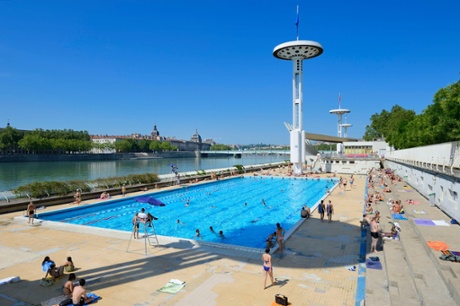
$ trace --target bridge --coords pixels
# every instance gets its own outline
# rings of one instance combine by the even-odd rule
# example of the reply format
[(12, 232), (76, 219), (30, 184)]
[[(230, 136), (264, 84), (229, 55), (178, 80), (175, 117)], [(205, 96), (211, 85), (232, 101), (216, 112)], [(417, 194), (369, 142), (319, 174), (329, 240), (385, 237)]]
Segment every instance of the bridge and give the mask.
[(241, 158), (243, 154), (244, 155), (284, 155), (289, 156), (291, 151), (287, 150), (281, 150), (270, 149), (266, 150), (233, 150), (211, 151), (199, 151), (200, 156), (203, 157), (212, 157), (228, 155), (226, 156), (232, 156), (236, 158)]

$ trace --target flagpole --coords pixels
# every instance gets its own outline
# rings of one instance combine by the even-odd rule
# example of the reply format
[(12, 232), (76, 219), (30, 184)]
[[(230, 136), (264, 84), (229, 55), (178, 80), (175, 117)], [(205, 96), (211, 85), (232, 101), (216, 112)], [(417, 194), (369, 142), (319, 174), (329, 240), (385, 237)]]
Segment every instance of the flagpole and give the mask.
[(298, 29), (299, 21), (299, 7), (297, 4), (297, 9), (296, 24), (296, 37), (298, 41), (299, 39), (299, 33)]

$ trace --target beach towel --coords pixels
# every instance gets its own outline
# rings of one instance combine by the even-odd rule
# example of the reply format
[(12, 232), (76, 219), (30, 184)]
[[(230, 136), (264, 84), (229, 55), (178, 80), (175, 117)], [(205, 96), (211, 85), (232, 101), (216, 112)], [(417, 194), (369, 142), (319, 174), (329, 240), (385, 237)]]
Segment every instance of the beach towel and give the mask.
[(426, 213), (423, 209), (417, 210), (415, 209), (413, 210), (414, 214), (426, 214)]
[(393, 219), (398, 220), (408, 220), (408, 218), (401, 214), (392, 214), (393, 218)]
[(171, 279), (166, 285), (156, 291), (160, 292), (174, 294), (178, 292), (185, 286), (185, 282), (175, 279)]
[(413, 219), (413, 220), (417, 225), (426, 226), (450, 226), (446, 221), (442, 220), (438, 220), (420, 219)]
[(0, 280), (0, 286), (8, 283), (13, 283), (20, 282), (21, 280), (19, 276), (14, 276), (16, 277), (8, 277)]
[(434, 249), (439, 251), (448, 250), (449, 247), (445, 242), (441, 241), (428, 241), (427, 244), (430, 248)]
[(52, 298), (46, 301), (40, 303), (42, 304), (39, 305), (44, 306), (52, 306), (57, 304), (57, 305), (63, 301), (67, 299), (68, 299), (68, 297), (62, 294), (60, 295)]
[(366, 259), (366, 267), (370, 269), (373, 269), (382, 270), (382, 265), (380, 261), (374, 261), (370, 259)]
[[(52, 306), (60, 303), (63, 301), (68, 299), (68, 297), (64, 295), (59, 295), (61, 296), (56, 297), (41, 303), (41, 306)], [(87, 293), (88, 298), (89, 297), (93, 297), (93, 299), (90, 303), (84, 304), (84, 306), (88, 306), (90, 304), (97, 302), (101, 297), (93, 293)], [(75, 306), (72, 303), (67, 306)]]
[[(87, 296), (89, 297), (93, 297), (93, 299), (90, 303), (83, 305), (86, 306), (93, 303), (97, 302), (100, 298), (99, 296), (93, 293), (88, 293)], [(74, 304), (70, 304), (69, 306), (74, 306)]]

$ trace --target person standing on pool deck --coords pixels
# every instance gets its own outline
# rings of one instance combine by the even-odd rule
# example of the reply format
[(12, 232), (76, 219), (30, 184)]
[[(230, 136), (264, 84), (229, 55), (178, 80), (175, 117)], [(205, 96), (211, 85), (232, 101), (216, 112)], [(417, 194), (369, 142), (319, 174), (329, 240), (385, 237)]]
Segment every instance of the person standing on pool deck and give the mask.
[(30, 223), (34, 224), (34, 219), (36, 207), (35, 206), (32, 201), (30, 203), (27, 208), (28, 222), (28, 223), (32, 222)]
[(330, 199), (326, 207), (326, 210), (329, 222), (332, 222), (332, 215), (334, 210), (333, 209), (333, 203), (332, 205), (331, 201)]
[(264, 289), (265, 291), (266, 287), (267, 276), (270, 275), (272, 285), (274, 285), (274, 280), (273, 273), (272, 262), (270, 252), (270, 248), (266, 248), (265, 250), (265, 254), (262, 255), (263, 266), (264, 272)]
[(132, 220), (133, 227), (133, 231), (134, 239), (139, 239), (139, 226), (138, 213), (136, 213)]
[(284, 237), (285, 231), (280, 225), (280, 223), (277, 223), (276, 226), (277, 226), (276, 233), (277, 240), (279, 247), (280, 252), (281, 256), (283, 254), (284, 242)]
[(370, 224), (370, 234), (372, 238), (371, 248), (370, 250), (371, 254), (373, 252), (378, 253), (377, 249), (377, 245), (379, 237), (379, 226), (376, 220), (376, 217), (374, 216), (371, 221)]
[(325, 210), (324, 200), (321, 200), (320, 204), (318, 206), (318, 211), (320, 215), (320, 219), (322, 223), (323, 222)]
[(126, 189), (126, 187), (124, 183), (121, 188), (121, 191), (122, 197), (125, 197)]

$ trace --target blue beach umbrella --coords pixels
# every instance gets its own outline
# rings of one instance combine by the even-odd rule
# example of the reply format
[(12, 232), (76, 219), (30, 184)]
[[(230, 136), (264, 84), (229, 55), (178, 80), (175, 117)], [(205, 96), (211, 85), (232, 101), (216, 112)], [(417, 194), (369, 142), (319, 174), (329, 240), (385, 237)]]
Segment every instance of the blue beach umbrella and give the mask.
[(148, 203), (154, 206), (165, 206), (165, 204), (159, 200), (152, 197), (139, 197), (135, 199), (137, 202), (144, 203)]

